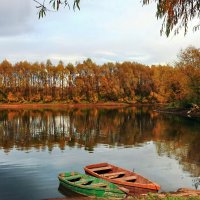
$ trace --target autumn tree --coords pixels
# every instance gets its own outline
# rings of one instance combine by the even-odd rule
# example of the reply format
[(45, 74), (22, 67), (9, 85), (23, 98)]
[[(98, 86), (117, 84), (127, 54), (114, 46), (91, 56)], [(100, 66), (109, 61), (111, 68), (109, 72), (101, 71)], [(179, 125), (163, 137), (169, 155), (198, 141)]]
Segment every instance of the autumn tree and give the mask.
[(77, 76), (76, 69), (73, 64), (69, 63), (66, 67), (66, 71), (67, 69), (69, 76), (68, 74), (67, 83), (67, 96), (68, 100), (73, 100), (73, 98), (75, 94), (74, 91), (75, 93), (75, 81)]
[[(200, 1), (198, 0), (143, 0), (143, 4), (148, 4), (153, 1), (156, 2), (157, 6), (157, 10), (156, 14), (157, 18), (163, 19), (163, 25), (162, 23), (161, 33), (164, 32), (168, 37), (172, 30), (174, 30), (176, 35), (179, 33), (180, 29), (184, 29), (185, 34), (187, 33), (188, 27), (189, 22), (193, 20), (194, 19), (199, 19), (200, 13)], [(194, 31), (195, 30), (199, 29), (199, 24), (198, 24), (194, 27)]]
[(56, 67), (56, 72), (58, 77), (57, 80), (57, 86), (59, 89), (57, 96), (57, 100), (63, 100), (64, 98), (64, 93), (65, 77), (65, 71), (66, 73), (63, 61), (60, 60), (57, 66)]
[(83, 100), (92, 101), (94, 100), (93, 95), (95, 95), (96, 91), (95, 90), (95, 79), (94, 68), (96, 68), (96, 64), (91, 61), (93, 60), (89, 59), (86, 59), (82, 64), (78, 64), (77, 67), (77, 75), (78, 75), (76, 79), (76, 84), (75, 82), (77, 89), (78, 94), (79, 92), (79, 97), (83, 99)]
[(183, 76), (185, 77), (187, 85), (184, 87), (187, 87), (189, 89), (188, 94), (188, 98), (186, 98), (192, 102), (200, 103), (200, 49), (191, 46), (183, 50), (181, 50), (178, 56), (178, 62), (177, 60), (176, 65), (181, 71)]
[(134, 71), (135, 65), (136, 64), (129, 62), (125, 62), (121, 64), (117, 63), (117, 72), (119, 79), (120, 89), (119, 94), (119, 98), (126, 101), (130, 101), (134, 100), (135, 96), (135, 91), (137, 83), (137, 79), (135, 75), (135, 69)]
[(110, 62), (102, 65), (100, 69), (99, 84), (99, 93), (100, 99), (102, 99), (104, 101), (117, 101), (120, 96), (120, 92), (119, 77), (117, 74), (118, 72), (117, 66), (113, 63), (111, 63)]
[(187, 94), (186, 90), (185, 89), (185, 84), (184, 79), (181, 74), (179, 69), (171, 67), (172, 66), (163, 66), (160, 65), (156, 66), (151, 66), (151, 71), (152, 75), (153, 85), (152, 95), (157, 102), (164, 103), (174, 103), (178, 101), (182, 101), (185, 97)]
[(0, 90), (1, 100), (5, 99), (7, 96), (10, 91), (11, 93), (12, 87), (12, 65), (9, 61), (5, 60), (0, 64)]
[(149, 100), (149, 96), (152, 90), (153, 83), (152, 82), (151, 72), (149, 67), (141, 64), (135, 64), (135, 76), (137, 79), (137, 84), (135, 89), (135, 93), (138, 97), (137, 100), (141, 102), (148, 102)]

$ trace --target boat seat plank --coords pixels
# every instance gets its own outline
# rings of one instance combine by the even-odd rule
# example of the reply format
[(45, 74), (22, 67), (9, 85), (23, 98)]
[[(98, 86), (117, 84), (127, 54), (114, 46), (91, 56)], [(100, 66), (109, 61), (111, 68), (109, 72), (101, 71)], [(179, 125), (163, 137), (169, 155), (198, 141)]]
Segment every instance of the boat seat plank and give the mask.
[(64, 177), (66, 181), (67, 180), (70, 181), (71, 180), (83, 177), (80, 175), (76, 175), (74, 176)]
[(79, 185), (83, 184), (87, 184), (86, 183), (96, 180), (93, 178), (89, 179), (84, 179), (76, 182), (76, 184), (81, 184)]
[(110, 176), (114, 176), (121, 175), (125, 174), (125, 172), (117, 172), (113, 173), (103, 174), (104, 177), (108, 177), (109, 179)]
[(95, 183), (97, 184), (93, 184), (90, 186), (95, 187), (104, 187), (108, 185), (105, 183)]
[(94, 172), (95, 171), (100, 171), (112, 169), (112, 167), (111, 166), (107, 166), (105, 167), (101, 167), (89, 169)]
[(138, 178), (135, 176), (129, 176), (127, 177), (117, 178), (113, 180), (126, 181), (136, 180)]

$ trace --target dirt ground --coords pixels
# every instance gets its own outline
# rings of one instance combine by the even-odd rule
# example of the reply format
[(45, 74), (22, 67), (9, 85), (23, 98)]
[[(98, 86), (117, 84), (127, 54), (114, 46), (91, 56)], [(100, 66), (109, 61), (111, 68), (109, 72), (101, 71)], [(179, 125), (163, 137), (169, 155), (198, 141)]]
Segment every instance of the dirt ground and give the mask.
[[(191, 197), (200, 197), (200, 190), (194, 190), (186, 188), (181, 188), (179, 189), (175, 192), (168, 193), (164, 193), (152, 194), (158, 196), (159, 198), (172, 197), (186, 197), (184, 198)], [(73, 197), (59, 198), (55, 198), (45, 199), (48, 200), (89, 200), (94, 199), (94, 198), (78, 196), (79, 197)], [(127, 199), (129, 200), (134, 199), (136, 198), (132, 197), (128, 197)], [(148, 195), (143, 195), (142, 198), (146, 198), (144, 197)]]

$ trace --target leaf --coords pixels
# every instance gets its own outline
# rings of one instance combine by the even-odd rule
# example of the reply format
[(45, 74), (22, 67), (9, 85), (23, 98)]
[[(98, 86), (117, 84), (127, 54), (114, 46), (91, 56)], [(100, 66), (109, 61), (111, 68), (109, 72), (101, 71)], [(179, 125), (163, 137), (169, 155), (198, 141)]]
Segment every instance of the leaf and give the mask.
[(57, 11), (59, 8), (60, 2), (61, 1), (57, 0)]
[(44, 6), (40, 9), (39, 14), (39, 19), (44, 17), (45, 15), (46, 17), (46, 8)]
[(81, 0), (74, 0), (73, 10), (74, 9), (75, 11), (76, 7), (80, 10), (80, 5), (79, 7), (80, 1)]
[(54, 0), (53, 5), (53, 9), (55, 9), (56, 4), (55, 0)]

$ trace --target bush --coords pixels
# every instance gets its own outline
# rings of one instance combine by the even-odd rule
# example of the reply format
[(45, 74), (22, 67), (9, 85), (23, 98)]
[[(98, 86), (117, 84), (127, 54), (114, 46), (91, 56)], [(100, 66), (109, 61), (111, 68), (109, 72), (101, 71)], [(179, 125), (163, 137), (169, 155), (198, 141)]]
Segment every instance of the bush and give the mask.
[(43, 100), (45, 103), (49, 103), (53, 101), (53, 100), (52, 96), (48, 95), (49, 96), (44, 96)]
[(13, 93), (9, 92), (7, 96), (8, 103), (9, 102), (17, 102), (18, 100), (18, 99)]

